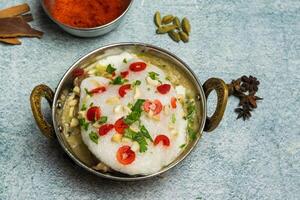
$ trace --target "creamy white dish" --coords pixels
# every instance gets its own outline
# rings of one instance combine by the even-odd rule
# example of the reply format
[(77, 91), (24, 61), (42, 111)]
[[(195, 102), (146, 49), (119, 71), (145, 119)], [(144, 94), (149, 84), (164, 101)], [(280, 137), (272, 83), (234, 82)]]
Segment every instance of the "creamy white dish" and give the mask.
[(166, 71), (146, 60), (134, 54), (124, 52), (117, 55), (107, 57), (91, 65), (84, 69), (80, 69), (75, 70), (75, 76), (80, 79), (75, 86), (74, 91), (79, 97), (74, 122), (71, 127), (80, 126), (80, 131), (82, 139), (84, 143), (92, 154), (101, 162), (101, 167), (105, 166), (116, 171), (131, 175), (145, 175), (157, 172), (162, 168), (176, 159), (184, 149), (190, 137), (194, 137), (194, 133), (195, 104), (194, 100), (187, 95), (188, 88), (180, 84), (174, 84), (171, 77)]

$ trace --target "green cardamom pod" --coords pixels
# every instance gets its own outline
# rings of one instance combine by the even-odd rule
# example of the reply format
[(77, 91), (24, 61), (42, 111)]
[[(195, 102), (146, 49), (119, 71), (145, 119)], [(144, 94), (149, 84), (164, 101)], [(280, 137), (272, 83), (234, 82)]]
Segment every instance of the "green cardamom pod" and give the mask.
[(182, 30), (187, 34), (189, 35), (191, 31), (191, 26), (189, 21), (185, 16), (182, 21), (181, 27), (182, 25)]
[(154, 16), (154, 21), (157, 27), (160, 27), (161, 25), (161, 15), (159, 11), (157, 11)]
[(174, 18), (174, 16), (172, 15), (167, 15), (163, 17), (162, 20), (162, 24), (168, 24), (172, 22)]
[(169, 31), (168, 34), (171, 39), (176, 42), (179, 42), (181, 39), (179, 33), (173, 30), (174, 31)]
[(167, 33), (177, 28), (176, 25), (170, 25), (166, 26), (162, 26), (158, 27), (157, 31), (155, 32), (158, 34), (162, 34)]
[(180, 31), (179, 34), (180, 37), (183, 42), (186, 43), (189, 41), (189, 37), (188, 34), (184, 33), (186, 32)]
[(181, 26), (180, 21), (178, 17), (175, 17), (173, 20), (173, 24), (177, 26), (177, 29), (180, 29), (180, 24)]

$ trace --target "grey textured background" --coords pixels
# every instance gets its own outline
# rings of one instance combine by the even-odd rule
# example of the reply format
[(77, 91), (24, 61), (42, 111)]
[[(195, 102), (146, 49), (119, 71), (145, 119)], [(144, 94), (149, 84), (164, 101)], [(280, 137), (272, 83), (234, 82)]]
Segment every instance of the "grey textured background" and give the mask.
[[(102, 37), (91, 39), (82, 39), (73, 37), (63, 32), (45, 16), (37, 0), (29, 0), (35, 20), (32, 25), (45, 32), (43, 39), (22, 39), (22, 46), (8, 46), (0, 44), (0, 71), (1, 75), (0, 88), (0, 199), (156, 199), (273, 199), (300, 199), (300, 74), (300, 0), (294, 0), (179, 0), (136, 0), (126, 19), (118, 29), (111, 33)], [(258, 95), (266, 98), (259, 104), (250, 121), (235, 120), (236, 115), (233, 111), (238, 102), (235, 98), (230, 98), (224, 118), (219, 127), (211, 134), (206, 133), (192, 154), (174, 169), (160, 177), (137, 183), (119, 183), (101, 179), (93, 176), (72, 163), (63, 152), (57, 142), (50, 142), (41, 135), (35, 124), (30, 109), (29, 96), (32, 89), (36, 84), (44, 83), (54, 88), (63, 74), (74, 61), (95, 48), (111, 43), (133, 41), (150, 43), (167, 49), (184, 59), (195, 71), (202, 83), (210, 77), (219, 77), (228, 82), (244, 74), (256, 76), (262, 81)], [(181, 16), (188, 16), (192, 24), (191, 41), (187, 44), (176, 44), (164, 36), (155, 36), (152, 16), (156, 10)], [(23, 2), (22, 0), (0, 0), (0, 8)], [(213, 98), (209, 98), (210, 111), (213, 110)]]

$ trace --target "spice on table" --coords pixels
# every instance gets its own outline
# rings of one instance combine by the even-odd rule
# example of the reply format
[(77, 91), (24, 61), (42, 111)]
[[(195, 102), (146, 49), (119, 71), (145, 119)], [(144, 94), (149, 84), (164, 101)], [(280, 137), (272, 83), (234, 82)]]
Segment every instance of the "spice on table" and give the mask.
[(19, 39), (15, 38), (0, 38), (0, 42), (7, 43), (7, 44), (20, 45), (21, 43), (21, 41)]
[(1, 18), (0, 21), (0, 37), (6, 38), (9, 37), (24, 37), (22, 36), (31, 37), (36, 37), (41, 38), (43, 34), (42, 32), (34, 29), (30, 27), (22, 17), (14, 17), (10, 18)]
[(106, 24), (114, 20), (120, 16), (127, 8), (130, 2), (129, 0), (87, 0), (89, 1), (83, 0), (45, 0), (45, 4), (53, 18), (62, 23), (73, 27), (82, 28), (91, 28)]
[(4, 9), (0, 10), (0, 42), (8, 44), (17, 45), (21, 45), (21, 41), (16, 37), (36, 37), (40, 38), (43, 34), (42, 32), (34, 29), (30, 27), (30, 25), (26, 22), (29, 22), (33, 20), (32, 14), (26, 12), (30, 12), (30, 8), (28, 4), (23, 4), (19, 5)]
[(25, 3), (26, 4), (23, 4), (15, 6), (1, 10), (0, 11), (0, 18), (4, 18), (18, 16), (22, 14), (26, 13), (30, 11), (30, 9), (29, 5)]
[(263, 99), (255, 95), (258, 90), (258, 86), (260, 83), (257, 79), (257, 78), (250, 75), (249, 77), (245, 76), (243, 76), (240, 78), (231, 82), (231, 84), (228, 84), (229, 90), (230, 95), (232, 95), (239, 98), (240, 102), (239, 103), (239, 107), (235, 109), (235, 111), (238, 115), (237, 119), (242, 118), (243, 118), (243, 120), (249, 119), (252, 115), (251, 114), (252, 111), (257, 108), (257, 102), (258, 100), (262, 100)]
[(182, 41), (186, 44), (189, 40), (189, 36), (191, 31), (191, 26), (189, 21), (185, 16), (180, 23), (180, 19), (176, 16), (174, 16), (170, 14), (165, 16), (161, 18), (161, 15), (159, 11), (157, 11), (154, 16), (154, 22), (157, 27), (156, 33), (159, 34), (163, 34), (167, 33), (172, 40), (176, 42)]

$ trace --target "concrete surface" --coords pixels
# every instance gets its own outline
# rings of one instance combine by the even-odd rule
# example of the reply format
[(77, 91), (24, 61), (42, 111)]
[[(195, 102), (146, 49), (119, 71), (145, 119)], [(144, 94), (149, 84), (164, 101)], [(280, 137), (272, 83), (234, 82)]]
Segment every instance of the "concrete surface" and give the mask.
[[(136, 0), (126, 19), (118, 29), (111, 33), (102, 37), (91, 39), (83, 39), (70, 36), (61, 30), (47, 18), (36, 0), (28, 0), (35, 20), (31, 25), (45, 32), (43, 39), (22, 39), (23, 44), (19, 46), (9, 46), (0, 44), (0, 90), (0, 199), (109, 199), (113, 200), (124, 199), (248, 199), (294, 200), (300, 199), (300, 70), (300, 0), (254, 0), (250, 1), (234, 0), (153, 0)], [(36, 126), (31, 113), (29, 101), (30, 92), (35, 85), (43, 83), (55, 88), (62, 75), (74, 61), (95, 48), (111, 43), (129, 41), (145, 42), (165, 48), (181, 57), (193, 68), (199, 78), (203, 82), (210, 77), (219, 77), (228, 82), (244, 74), (257, 76), (261, 83), (258, 95), (264, 98), (249, 121), (236, 120), (236, 115), (233, 111), (238, 102), (235, 98), (230, 98), (224, 118), (219, 127), (211, 134), (206, 133), (192, 154), (174, 169), (159, 177), (151, 180), (134, 183), (119, 183), (101, 179), (93, 176), (71, 162), (56, 142), (51, 142), (42, 136)], [(191, 40), (188, 44), (176, 44), (165, 36), (156, 36), (152, 18), (155, 10), (160, 10), (163, 14), (172, 13), (181, 17), (186, 16), (191, 20), (192, 26)], [(0, 4), (1, 8), (23, 2), (22, 0), (1, 0)], [(213, 98), (209, 98), (210, 111), (213, 111)], [(50, 115), (49, 109), (45, 111)]]

